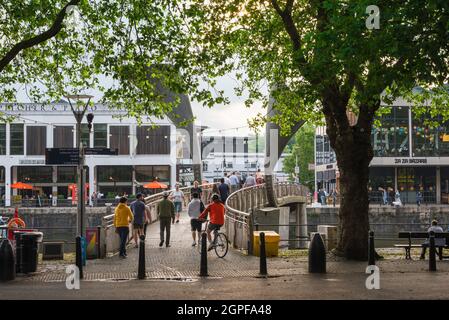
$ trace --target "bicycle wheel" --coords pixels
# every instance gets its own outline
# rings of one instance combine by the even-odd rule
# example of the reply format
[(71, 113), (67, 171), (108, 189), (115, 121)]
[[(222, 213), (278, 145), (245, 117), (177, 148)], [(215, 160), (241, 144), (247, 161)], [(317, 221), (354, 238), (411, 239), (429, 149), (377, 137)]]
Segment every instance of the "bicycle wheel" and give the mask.
[(217, 256), (220, 258), (221, 258), (225, 257), (228, 251), (228, 240), (225, 234), (223, 233), (218, 233), (217, 235), (215, 249), (214, 247)]

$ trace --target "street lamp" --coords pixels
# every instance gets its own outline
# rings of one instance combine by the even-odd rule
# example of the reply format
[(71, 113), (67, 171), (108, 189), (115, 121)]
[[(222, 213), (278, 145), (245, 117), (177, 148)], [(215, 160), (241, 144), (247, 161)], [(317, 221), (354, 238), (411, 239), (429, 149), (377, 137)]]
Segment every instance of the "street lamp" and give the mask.
[[(82, 246), (82, 239), (85, 239), (84, 230), (85, 208), (84, 185), (85, 181), (84, 158), (84, 149), (81, 140), (81, 123), (88, 107), (93, 96), (89, 95), (66, 95), (65, 97), (67, 98), (76, 121), (76, 148), (78, 148), (79, 156), (79, 160), (77, 168), (77, 213), (78, 211), (77, 220), (77, 232), (80, 240), (77, 239), (77, 245)], [(82, 265), (81, 248), (76, 252), (77, 256), (76, 261), (77, 261), (77, 265), (80, 271), (80, 278), (83, 278), (82, 269)], [(92, 113), (88, 113), (87, 117), (89, 132), (91, 131), (92, 123), (94, 117)], [(87, 100), (87, 103), (76, 103), (75, 108), (72, 103), (71, 99), (82, 102)]]

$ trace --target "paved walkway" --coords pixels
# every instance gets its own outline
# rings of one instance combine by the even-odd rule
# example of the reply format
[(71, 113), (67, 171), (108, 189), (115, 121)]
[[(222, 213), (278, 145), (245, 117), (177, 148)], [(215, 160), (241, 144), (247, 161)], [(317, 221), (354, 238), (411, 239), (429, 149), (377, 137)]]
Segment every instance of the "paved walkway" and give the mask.
[[(159, 222), (148, 226), (146, 242), (146, 278), (151, 279), (172, 279), (186, 281), (199, 278), (200, 256), (196, 247), (191, 247), (192, 241), (190, 227), (190, 221), (185, 212), (182, 212), (180, 223), (172, 225), (171, 234), (171, 248), (159, 247)], [(88, 260), (87, 265), (84, 269), (84, 277), (85, 281), (132, 279), (137, 278), (138, 260), (138, 249), (132, 244), (128, 251), (128, 259), (121, 259), (117, 256), (104, 259)], [(222, 259), (217, 257), (214, 251), (208, 252), (208, 271), (210, 277), (234, 278), (241, 277), (257, 277), (259, 272), (259, 257), (247, 256), (231, 247), (226, 257)], [(308, 261), (307, 256), (288, 257), (284, 256), (268, 259), (268, 271), (271, 276), (308, 275)], [(377, 263), (382, 273), (428, 273), (428, 261), (412, 261), (403, 259), (403, 251), (398, 251), (399, 255)], [(65, 267), (71, 262), (58, 263), (46, 262), (39, 265), (38, 273), (28, 276), (19, 276), (17, 281), (61, 282), (66, 280)], [(340, 261), (330, 258), (327, 264), (328, 274), (365, 274), (366, 262), (356, 262)], [(449, 260), (436, 262), (439, 272), (449, 272)]]

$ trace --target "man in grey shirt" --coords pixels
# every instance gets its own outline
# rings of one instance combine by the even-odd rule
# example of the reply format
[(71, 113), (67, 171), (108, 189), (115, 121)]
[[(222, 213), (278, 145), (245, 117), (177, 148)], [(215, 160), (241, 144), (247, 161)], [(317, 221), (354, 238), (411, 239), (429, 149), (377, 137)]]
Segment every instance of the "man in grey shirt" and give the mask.
[(200, 241), (200, 237), (201, 233), (202, 223), (198, 218), (204, 209), (204, 205), (200, 199), (199, 198), (199, 194), (197, 193), (193, 193), (191, 202), (188, 205), (187, 213), (191, 219), (191, 229), (193, 241), (192, 246), (196, 246), (196, 233), (198, 233), (198, 241)]
[(135, 242), (135, 246), (137, 249), (138, 245), (138, 239), (140, 235), (144, 235), (144, 225), (146, 218), (145, 216), (146, 212), (146, 208), (145, 204), (143, 200), (143, 196), (140, 192), (136, 197), (136, 200), (132, 203), (130, 207), (134, 217), (133, 222), (133, 237)]
[(248, 187), (256, 185), (256, 180), (253, 174), (251, 173), (246, 179), (244, 186), (244, 187)]
[[(438, 251), (439, 259), (442, 260), (443, 248), (445, 246), (446, 242), (446, 238), (435, 238), (435, 247), (438, 247)], [(428, 232), (440, 233), (444, 232), (442, 227), (437, 225), (438, 224), (437, 220), (433, 220), (430, 227), (428, 228)], [(428, 238), (422, 246), (422, 252), (420, 258), (421, 260), (425, 259), (425, 255), (427, 247), (429, 247), (429, 241)]]

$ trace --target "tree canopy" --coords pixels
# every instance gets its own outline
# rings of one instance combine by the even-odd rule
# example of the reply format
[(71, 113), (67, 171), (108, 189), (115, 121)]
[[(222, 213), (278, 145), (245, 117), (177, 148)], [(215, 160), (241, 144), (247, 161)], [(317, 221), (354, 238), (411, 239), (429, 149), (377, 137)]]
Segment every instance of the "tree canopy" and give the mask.
[[(185, 93), (209, 106), (225, 101), (221, 92), (212, 92), (207, 85), (213, 85), (212, 76), (220, 76), (224, 71), (221, 67), (207, 72), (203, 68), (214, 62), (200, 53), (194, 41), (195, 18), (182, 15), (184, 5), (183, 1), (173, 0), (70, 0), (12, 0), (0, 3), (0, 101), (5, 102), (15, 102), (18, 90), (25, 90), (31, 101), (40, 102), (58, 100), (66, 94), (81, 93), (97, 89), (103, 93), (102, 100), (112, 107), (125, 107), (130, 116), (152, 115), (161, 117), (171, 110), (179, 101), (168, 101), (157, 87), (162, 85), (176, 93)], [(202, 63), (203, 59), (208, 59), (208, 63)]]

